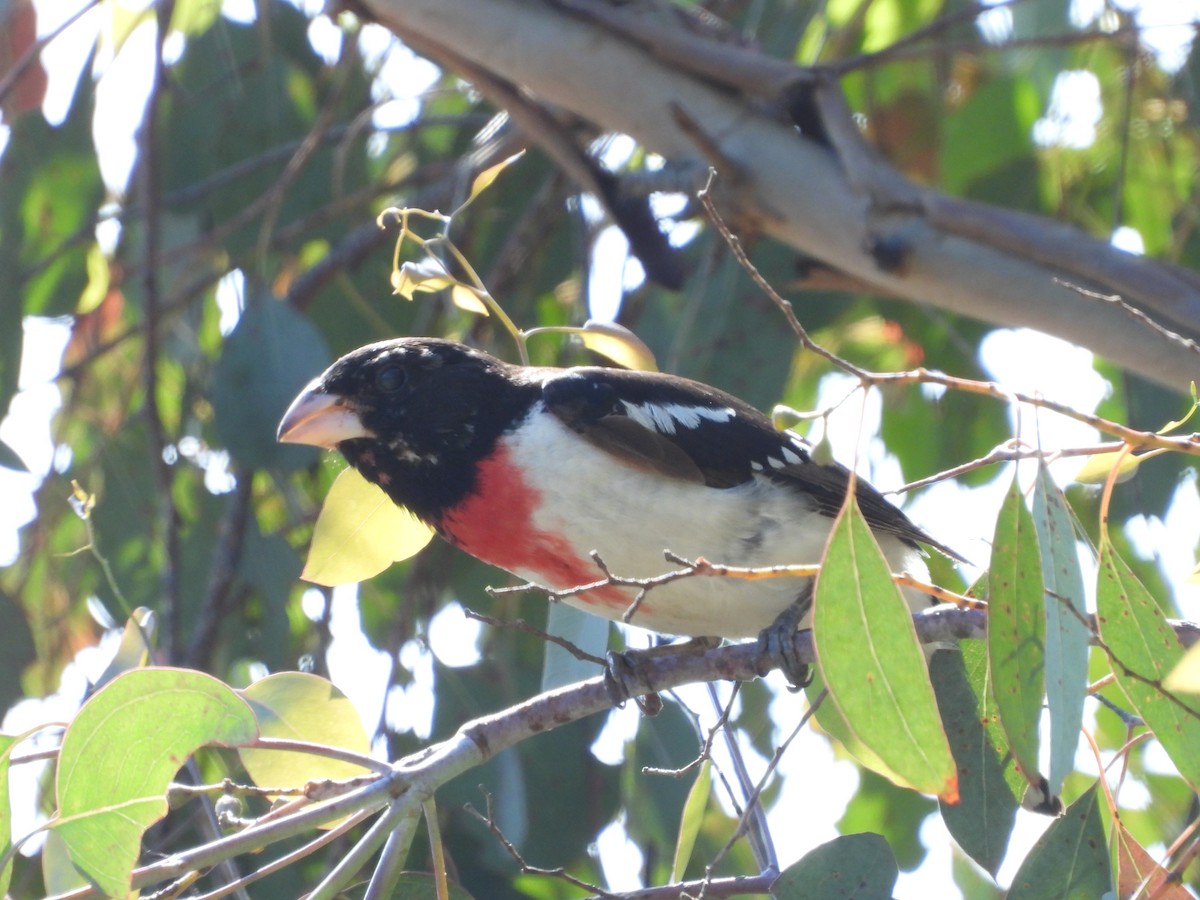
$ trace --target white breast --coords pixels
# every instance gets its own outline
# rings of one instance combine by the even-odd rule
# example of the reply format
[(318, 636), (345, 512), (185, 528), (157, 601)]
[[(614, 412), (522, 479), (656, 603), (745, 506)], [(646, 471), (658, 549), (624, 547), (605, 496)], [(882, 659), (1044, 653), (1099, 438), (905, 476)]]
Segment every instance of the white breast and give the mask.
[[(819, 514), (799, 493), (780, 490), (763, 476), (736, 488), (716, 489), (639, 470), (596, 448), (553, 417), (535, 414), (529, 423), (503, 439), (517, 464), (532, 475), (532, 486), (543, 495), (534, 519), (537, 528), (563, 537), (581, 560), (596, 550), (614, 575), (646, 579), (679, 568), (664, 558), (665, 549), (691, 560), (702, 556), (712, 562), (740, 566), (814, 564), (820, 561), (832, 520)], [(755, 636), (798, 597), (804, 582), (795, 577), (748, 581), (715, 577), (694, 577), (650, 590), (631, 622), (661, 633), (736, 638)], [(894, 571), (924, 569), (916, 551), (886, 534), (880, 540)], [(575, 597), (565, 601), (591, 612), (619, 620), (628, 603), (602, 603), (595, 598)], [(518, 576), (560, 591), (577, 585), (547, 583), (541, 571), (517, 571)], [(624, 594), (631, 603), (637, 589), (627, 589)], [(547, 510), (566, 510), (561, 516)]]

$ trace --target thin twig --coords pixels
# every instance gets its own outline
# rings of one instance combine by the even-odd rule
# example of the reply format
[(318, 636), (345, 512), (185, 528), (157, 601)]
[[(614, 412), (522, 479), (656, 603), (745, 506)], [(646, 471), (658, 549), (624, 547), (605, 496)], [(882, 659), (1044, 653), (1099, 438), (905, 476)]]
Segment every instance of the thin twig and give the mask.
[(144, 349), (142, 372), (145, 416), (150, 445), (150, 456), (157, 496), (157, 534), (165, 551), (162, 566), (159, 611), (162, 618), (160, 649), (164, 660), (171, 662), (179, 646), (181, 593), (180, 573), (182, 553), (178, 515), (174, 502), (174, 473), (164, 454), (169, 443), (159, 401), (158, 367), (160, 352), (160, 323), (162, 300), (159, 272), (161, 249), (159, 178), (158, 114), (166, 73), (163, 50), (175, 4), (173, 0), (162, 0), (156, 7), (156, 35), (152, 79), (144, 117), (137, 135), (139, 188), (145, 207), (144, 247), (145, 265), (142, 281), (145, 316), (142, 326)]
[[(523, 619), (505, 620), (479, 613), (464, 607), (464, 613), (469, 618), (502, 629), (515, 630), (530, 634), (543, 641), (554, 644), (564, 649), (577, 660), (605, 665), (604, 659), (581, 649), (573, 643), (557, 635), (548, 632), (531, 625)], [(488, 587), (488, 593), (496, 593), (507, 589), (495, 589)]]
[(528, 863), (514, 845), (505, 835), (495, 820), (493, 813), (492, 794), (480, 787), (480, 791), (484, 794), (486, 814), (482, 814), (469, 803), (464, 805), (463, 810), (483, 824), (518, 866), (523, 874), (529, 874), (559, 879), (571, 885), (593, 893), (597, 896), (609, 900), (620, 900), (624, 896), (607, 892), (596, 885), (582, 880), (571, 874), (565, 868), (559, 867), (551, 869), (534, 866)]

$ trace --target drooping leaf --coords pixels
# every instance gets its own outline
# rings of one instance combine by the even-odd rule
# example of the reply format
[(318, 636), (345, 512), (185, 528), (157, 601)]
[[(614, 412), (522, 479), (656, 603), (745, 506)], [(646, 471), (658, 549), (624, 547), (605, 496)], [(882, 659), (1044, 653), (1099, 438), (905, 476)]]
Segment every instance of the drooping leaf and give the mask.
[(671, 882), (682, 881), (704, 819), (704, 813), (708, 803), (711, 787), (711, 761), (706, 759), (700, 766), (695, 780), (688, 794), (679, 825), (678, 838), (672, 867)]
[(0, 858), (6, 858), (7, 862), (0, 866), (0, 896), (7, 896), (12, 873), (12, 859), (7, 855), (12, 851), (13, 845), (11, 806), (9, 802), (9, 770), (12, 750), (18, 744), (18, 738), (0, 734)]
[(889, 568), (855, 501), (851, 500), (837, 518), (815, 587), (814, 608), (814, 637), (821, 674), (835, 703), (856, 735), (910, 785), (954, 803), (958, 797), (956, 769), (938, 712), (923, 655), (908, 608), (891, 577)]
[(167, 813), (167, 788), (174, 774), (198, 748), (208, 745), (236, 746), (254, 739), (258, 728), (250, 708), (234, 691), (216, 679), (199, 672), (166, 668), (141, 668), (124, 673), (91, 697), (83, 706), (63, 737), (56, 777), (58, 815), (54, 828), (68, 848), (74, 866), (109, 896), (127, 896), (143, 832)]
[(406, 559), (416, 554), (432, 539), (433, 531), (404, 508), (398, 506), (378, 487), (368, 482), (350, 466), (340, 473), (327, 495), (315, 527), (307, 561), (300, 578), (316, 584), (331, 586), (362, 581), (382, 571), (394, 562)]
[[(261, 737), (292, 739), (344, 749), (365, 756), (370, 756), (370, 741), (356, 708), (340, 690), (326, 679), (303, 672), (281, 672), (262, 678), (240, 692), (256, 715)], [(298, 751), (241, 747), (238, 752), (247, 771), (257, 785), (265, 787), (297, 787), (313, 780), (340, 780), (364, 774), (367, 770), (350, 762)]]
[(1137, 712), (1153, 732), (1183, 776), (1195, 790), (1200, 785), (1200, 700), (1192, 694), (1175, 694), (1165, 689), (1162, 683), (1185, 655), (1181, 644), (1152, 597), (1108, 540), (1102, 540), (1097, 595), (1097, 619), (1101, 636), (1112, 661), (1112, 669), (1118, 683)]
[(1096, 900), (1112, 890), (1107, 842), (1099, 808), (1097, 786), (1093, 785), (1067, 808), (1063, 816), (1055, 820), (1033, 847), (1013, 879), (1007, 900)]
[(998, 753), (981, 721), (980, 701), (969, 684), (962, 654), (958, 652), (937, 651), (930, 662), (930, 672), (943, 722), (957, 766), (960, 800), (958, 804), (940, 804), (943, 821), (959, 846), (979, 865), (994, 876), (1003, 860), (1014, 825), (1019, 804), (1004, 776), (1004, 770)]
[(511, 165), (517, 162), (526, 154), (523, 150), (491, 166), (476, 175), (472, 183), (467, 202), (474, 199), (491, 185), (500, 174)]
[(1065, 498), (1052, 479), (1047, 468), (1041, 464), (1033, 496), (1033, 515), (1039, 543), (1046, 596), (1046, 657), (1045, 686), (1050, 719), (1050, 754), (1048, 780), (1051, 795), (1059, 796), (1067, 775), (1073, 770), (1075, 753), (1079, 738), (1087, 687), (1087, 671), (1090, 631), (1086, 624), (1087, 618), (1083, 579), (1070, 515)]
[(840, 836), (814, 849), (784, 871), (771, 886), (771, 900), (815, 900), (827, 898), (852, 898), (856, 900), (890, 900), (899, 870), (890, 848), (881, 835), (867, 833)]
[(1038, 769), (1039, 726), (1043, 701), (1046, 616), (1043, 603), (1044, 593), (1041, 562), (1033, 518), (1026, 507), (1015, 474), (997, 520), (989, 574), (989, 616), (987, 637), (991, 685), (1001, 723), (1018, 766), (1031, 786), (1040, 789), (1040, 777)]

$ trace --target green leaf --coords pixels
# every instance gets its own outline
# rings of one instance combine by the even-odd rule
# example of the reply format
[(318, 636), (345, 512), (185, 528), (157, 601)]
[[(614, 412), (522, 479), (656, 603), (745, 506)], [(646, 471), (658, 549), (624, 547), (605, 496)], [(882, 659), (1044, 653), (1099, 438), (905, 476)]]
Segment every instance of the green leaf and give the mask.
[(955, 765), (942, 727), (926, 665), (909, 610), (892, 578), (887, 564), (864, 518), (852, 499), (837, 518), (815, 587), (814, 636), (820, 669), (831, 696), (855, 734), (910, 786), (957, 803), (958, 792)]
[[(1013, 798), (1020, 798), (1029, 785), (1017, 767), (1009, 746), (1008, 737), (1001, 725), (991, 685), (987, 650), (985, 640), (968, 640), (959, 642), (959, 648), (962, 655), (968, 681), (978, 701), (979, 719), (984, 726), (987, 740), (995, 747), (1003, 768), (1005, 782)], [(976, 591), (974, 596), (980, 596), (980, 592)]]
[(127, 896), (143, 832), (167, 813), (167, 787), (177, 771), (198, 748), (208, 745), (234, 746), (253, 740), (258, 728), (249, 706), (231, 689), (210, 675), (181, 669), (147, 668), (130, 671), (115, 679), (87, 700), (63, 737), (56, 777), (58, 816), (52, 826), (65, 843), (76, 868), (109, 896)]
[(12, 750), (18, 744), (18, 738), (0, 734), (0, 857), (6, 860), (0, 867), (0, 897), (7, 896), (12, 874), (12, 858), (8, 855), (13, 852), (11, 807), (9, 801), (9, 770)]
[(1016, 763), (1031, 786), (1040, 786), (1038, 767), (1038, 732), (1044, 691), (1045, 619), (1042, 568), (1035, 527), (1014, 475), (997, 520), (989, 576), (988, 646), (991, 685), (998, 713)]
[[(324, 678), (302, 672), (282, 672), (265, 677), (239, 692), (254, 711), (262, 737), (298, 740), (344, 749), (365, 756), (370, 756), (370, 741), (357, 711), (349, 699), (335, 686)], [(364, 774), (369, 770), (350, 762), (303, 752), (243, 747), (237, 751), (247, 771), (259, 787), (296, 787), (313, 780), (341, 780)]]
[(405, 508), (397, 505), (378, 487), (368, 482), (354, 468), (347, 468), (340, 473), (328, 493), (314, 529), (313, 539), (301, 578), (320, 585), (333, 586), (361, 581), (376, 575), (394, 562), (409, 558), (425, 547), (432, 538), (434, 531)]
[(711, 760), (705, 759), (689, 792), (685, 803), (678, 830), (678, 836), (672, 868), (671, 881), (677, 882), (682, 880), (702, 826), (711, 790)]
[(841, 836), (812, 850), (780, 875), (770, 888), (772, 900), (848, 900), (890, 900), (900, 870), (889, 847), (881, 835), (867, 833)]
[(1190, 694), (1182, 696), (1165, 691), (1162, 683), (1183, 657), (1184, 651), (1174, 631), (1167, 622), (1153, 598), (1107, 540), (1101, 541), (1099, 579), (1097, 589), (1097, 622), (1117, 681), (1136, 711), (1153, 732), (1183, 776), (1195, 791), (1200, 786), (1200, 701)]
[(930, 662), (930, 672), (943, 722), (957, 766), (960, 802), (956, 804), (941, 803), (941, 813), (946, 827), (959, 846), (979, 865), (994, 876), (1003, 860), (1016, 819), (1018, 800), (1007, 782), (999, 754), (981, 721), (980, 700), (969, 683), (962, 653), (940, 650), (935, 652)]
[(264, 295), (247, 306), (233, 332), (226, 338), (213, 375), (212, 396), (217, 436), (239, 464), (251, 468), (276, 468), (286, 470), (311, 465), (318, 453), (314, 448), (279, 444), (275, 438), (277, 424), (290, 403), (303, 386), (330, 361), (325, 341), (308, 320), (283, 302)]
[(1078, 744), (1086, 695), (1090, 631), (1086, 624), (1087, 614), (1083, 579), (1069, 510), (1065, 499), (1044, 465), (1040, 465), (1033, 497), (1033, 517), (1039, 543), (1046, 596), (1046, 630), (1045, 687), (1050, 719), (1050, 751), (1048, 779), (1050, 794), (1056, 797), (1061, 793), (1066, 776), (1074, 769), (1075, 750)]
[(1094, 784), (1067, 809), (1062, 817), (1055, 820), (1033, 847), (1015, 876), (1007, 900), (1097, 900), (1112, 891), (1108, 848), (1098, 802), (1098, 787)]

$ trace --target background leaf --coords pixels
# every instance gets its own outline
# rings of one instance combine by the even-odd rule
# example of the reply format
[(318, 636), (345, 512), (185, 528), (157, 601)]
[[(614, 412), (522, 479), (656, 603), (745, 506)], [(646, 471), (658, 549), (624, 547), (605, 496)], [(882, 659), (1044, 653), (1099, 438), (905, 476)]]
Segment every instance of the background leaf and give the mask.
[(131, 670), (110, 682), (84, 705), (64, 736), (57, 769), (56, 790), (59, 817), (55, 829), (67, 847), (75, 867), (109, 896), (125, 896), (130, 891), (130, 875), (136, 864), (142, 832), (167, 813), (166, 788), (177, 771), (199, 747), (214, 744), (231, 746), (251, 741), (258, 732), (252, 711), (232, 690), (210, 676), (180, 669), (146, 669)]
[(851, 501), (842, 511), (834, 526), (814, 591), (814, 636), (821, 673), (831, 696), (856, 735), (891, 768), (917, 789), (940, 795), (953, 804), (958, 798), (954, 761), (942, 728), (933, 692), (908, 608), (891, 578), (889, 568), (855, 502)]
[(346, 584), (364, 580), (380, 572), (396, 561), (407, 559), (422, 549), (433, 538), (433, 531), (404, 508), (396, 506), (381, 489), (368, 482), (353, 467), (347, 467), (338, 476), (327, 495), (315, 528), (307, 562), (300, 577), (317, 584), (328, 585)]

